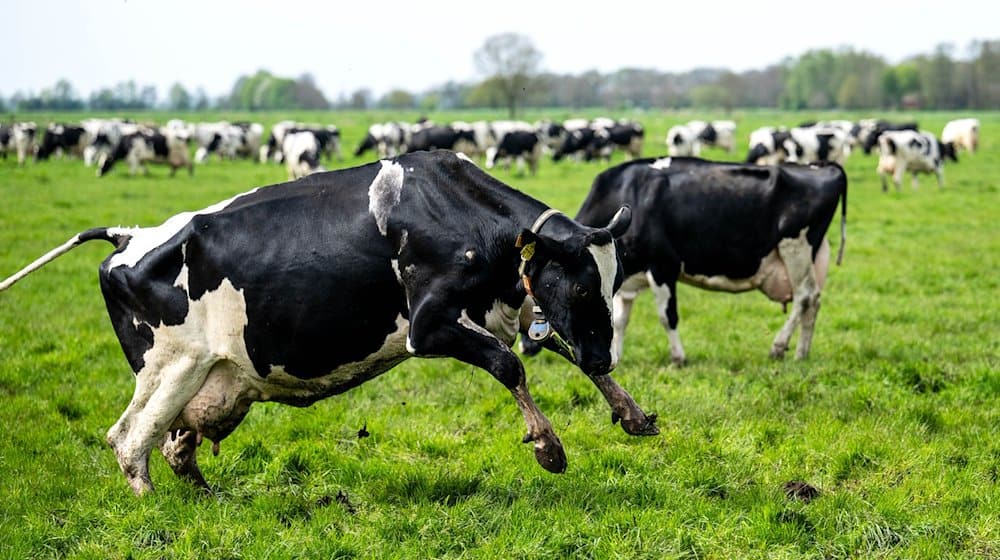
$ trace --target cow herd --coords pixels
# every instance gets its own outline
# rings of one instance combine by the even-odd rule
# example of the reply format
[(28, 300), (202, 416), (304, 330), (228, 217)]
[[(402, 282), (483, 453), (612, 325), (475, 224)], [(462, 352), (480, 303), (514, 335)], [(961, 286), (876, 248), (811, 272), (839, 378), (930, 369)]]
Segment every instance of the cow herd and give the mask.
[[(2, 282), (0, 292), (81, 243), (107, 241), (115, 248), (100, 267), (100, 283), (114, 331), (136, 378), (135, 397), (106, 436), (131, 487), (139, 495), (152, 489), (147, 458), (156, 446), (177, 475), (208, 489), (197, 463), (197, 448), (206, 437), (217, 445), (239, 425), (254, 402), (273, 401), (302, 407), (362, 384), (411, 357), (451, 357), (486, 370), (509, 391), (522, 414), (539, 465), (552, 472), (563, 472), (568, 464), (559, 437), (528, 391), (523, 363), (511, 349), (519, 336), (525, 355), (546, 347), (575, 364), (597, 387), (627, 434), (658, 434), (655, 421), (608, 375), (620, 361), (633, 303), (641, 290), (650, 289), (676, 365), (687, 361), (678, 330), (677, 284), (681, 282), (705, 289), (732, 292), (757, 290), (792, 309), (769, 350), (772, 357), (783, 358), (797, 330), (796, 358), (808, 357), (831, 257), (826, 234), (840, 206), (839, 265), (846, 237), (847, 175), (839, 164), (855, 149), (879, 151), (879, 174), (892, 174), (897, 185), (905, 172), (940, 172), (941, 159), (978, 147), (978, 122), (972, 119), (950, 123), (940, 139), (910, 123), (832, 121), (753, 131), (746, 163), (713, 162), (689, 156), (708, 145), (734, 151), (735, 123), (696, 121), (670, 129), (667, 157), (640, 159), (643, 126), (627, 121), (573, 119), (565, 122), (381, 123), (371, 126), (354, 154), (373, 150), (379, 159), (366, 165), (319, 174), (322, 158), (342, 158), (338, 128), (285, 121), (274, 125), (265, 141), (263, 127), (250, 123), (170, 123), (158, 128), (120, 121), (49, 126), (35, 150), (27, 140), (36, 130), (22, 122), (5, 130), (3, 140), (17, 150), (19, 161), (33, 152), (40, 161), (58, 152), (77, 153), (104, 175), (115, 161), (126, 160), (134, 171), (157, 159), (176, 170), (212, 156), (285, 162), (292, 182), (254, 189), (198, 211), (181, 213), (154, 227), (98, 227), (79, 233)], [(616, 148), (629, 160), (599, 172), (574, 219), (486, 174), (472, 158), (483, 157), (487, 168), (521, 159), (534, 171), (542, 153), (550, 152), (552, 159), (607, 160)]]

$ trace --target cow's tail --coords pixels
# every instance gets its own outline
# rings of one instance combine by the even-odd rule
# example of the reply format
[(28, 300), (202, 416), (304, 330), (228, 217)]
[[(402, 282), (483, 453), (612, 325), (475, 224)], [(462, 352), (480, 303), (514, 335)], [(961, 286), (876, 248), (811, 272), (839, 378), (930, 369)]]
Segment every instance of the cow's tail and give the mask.
[(83, 243), (94, 240), (104, 240), (120, 246), (131, 237), (124, 228), (111, 228), (103, 227), (88, 230), (75, 235), (66, 242), (50, 251), (0, 283), (0, 291), (4, 291), (26, 276)]
[(841, 207), (840, 244), (836, 263), (839, 267), (842, 261), (846, 240), (846, 224), (847, 202), (847, 188), (846, 173), (845, 175), (845, 180), (843, 189), (841, 195)]

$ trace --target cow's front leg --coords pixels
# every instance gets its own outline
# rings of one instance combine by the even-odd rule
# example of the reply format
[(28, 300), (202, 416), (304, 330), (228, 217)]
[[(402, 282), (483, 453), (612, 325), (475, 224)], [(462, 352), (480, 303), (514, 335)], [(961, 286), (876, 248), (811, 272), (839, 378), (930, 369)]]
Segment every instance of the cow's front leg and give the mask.
[(551, 424), (534, 402), (528, 390), (523, 365), (510, 348), (481, 326), (473, 322), (464, 311), (449, 309), (432, 310), (433, 305), (424, 304), (418, 307), (411, 320), (411, 328), (406, 348), (414, 355), (427, 357), (449, 356), (483, 369), (487, 371), (510, 391), (525, 420), (527, 432), (522, 441), (526, 443), (533, 442), (537, 462), (548, 471), (559, 474), (566, 470), (567, 462), (563, 447)]
[(628, 392), (618, 385), (610, 375), (594, 376), (590, 378), (604, 396), (612, 410), (612, 423), (617, 423), (620, 419), (623, 430), (630, 435), (658, 435), (659, 431), (656, 425), (656, 414), (646, 415), (637, 404)]

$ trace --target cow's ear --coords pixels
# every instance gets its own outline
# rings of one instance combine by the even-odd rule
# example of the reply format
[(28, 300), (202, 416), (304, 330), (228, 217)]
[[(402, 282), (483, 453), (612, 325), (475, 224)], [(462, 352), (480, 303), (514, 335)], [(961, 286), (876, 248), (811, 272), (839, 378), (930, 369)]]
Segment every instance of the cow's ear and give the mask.
[(520, 250), (521, 260), (525, 262), (528, 267), (536, 267), (542, 265), (551, 260), (558, 257), (562, 250), (561, 246), (556, 242), (541, 236), (525, 228), (517, 238), (516, 247)]
[(619, 238), (626, 232), (631, 222), (632, 214), (629, 206), (625, 205), (620, 208), (612, 218), (606, 228), (611, 234), (613, 238)]

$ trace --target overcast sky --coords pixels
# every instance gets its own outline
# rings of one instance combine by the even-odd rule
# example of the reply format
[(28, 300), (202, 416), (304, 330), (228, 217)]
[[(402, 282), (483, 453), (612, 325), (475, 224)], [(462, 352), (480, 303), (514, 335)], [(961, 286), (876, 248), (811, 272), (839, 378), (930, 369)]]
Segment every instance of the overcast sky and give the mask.
[(454, 2), (408, 0), (302, 2), (295, 0), (0, 0), (5, 53), (0, 59), (0, 95), (9, 96), (19, 90), (37, 92), (66, 77), (84, 97), (96, 89), (130, 79), (157, 86), (162, 99), (171, 84), (178, 81), (193, 92), (200, 85), (213, 97), (228, 92), (237, 78), (262, 68), (289, 78), (310, 72), (329, 99), (365, 87), (378, 95), (397, 87), (417, 93), (450, 80), (465, 82), (479, 79), (472, 56), (489, 35), (514, 31), (528, 36), (543, 55), (542, 70), (577, 74), (591, 69), (606, 72), (629, 66), (679, 72), (699, 67), (723, 67), (738, 71), (761, 68), (810, 49), (850, 46), (876, 53), (895, 64), (910, 55), (930, 53), (938, 43), (954, 43), (957, 57), (965, 57), (967, 44), (974, 39), (1000, 39), (1000, 2), (982, 0), (750, 1), (694, 0), (675, 2), (501, 0)]

